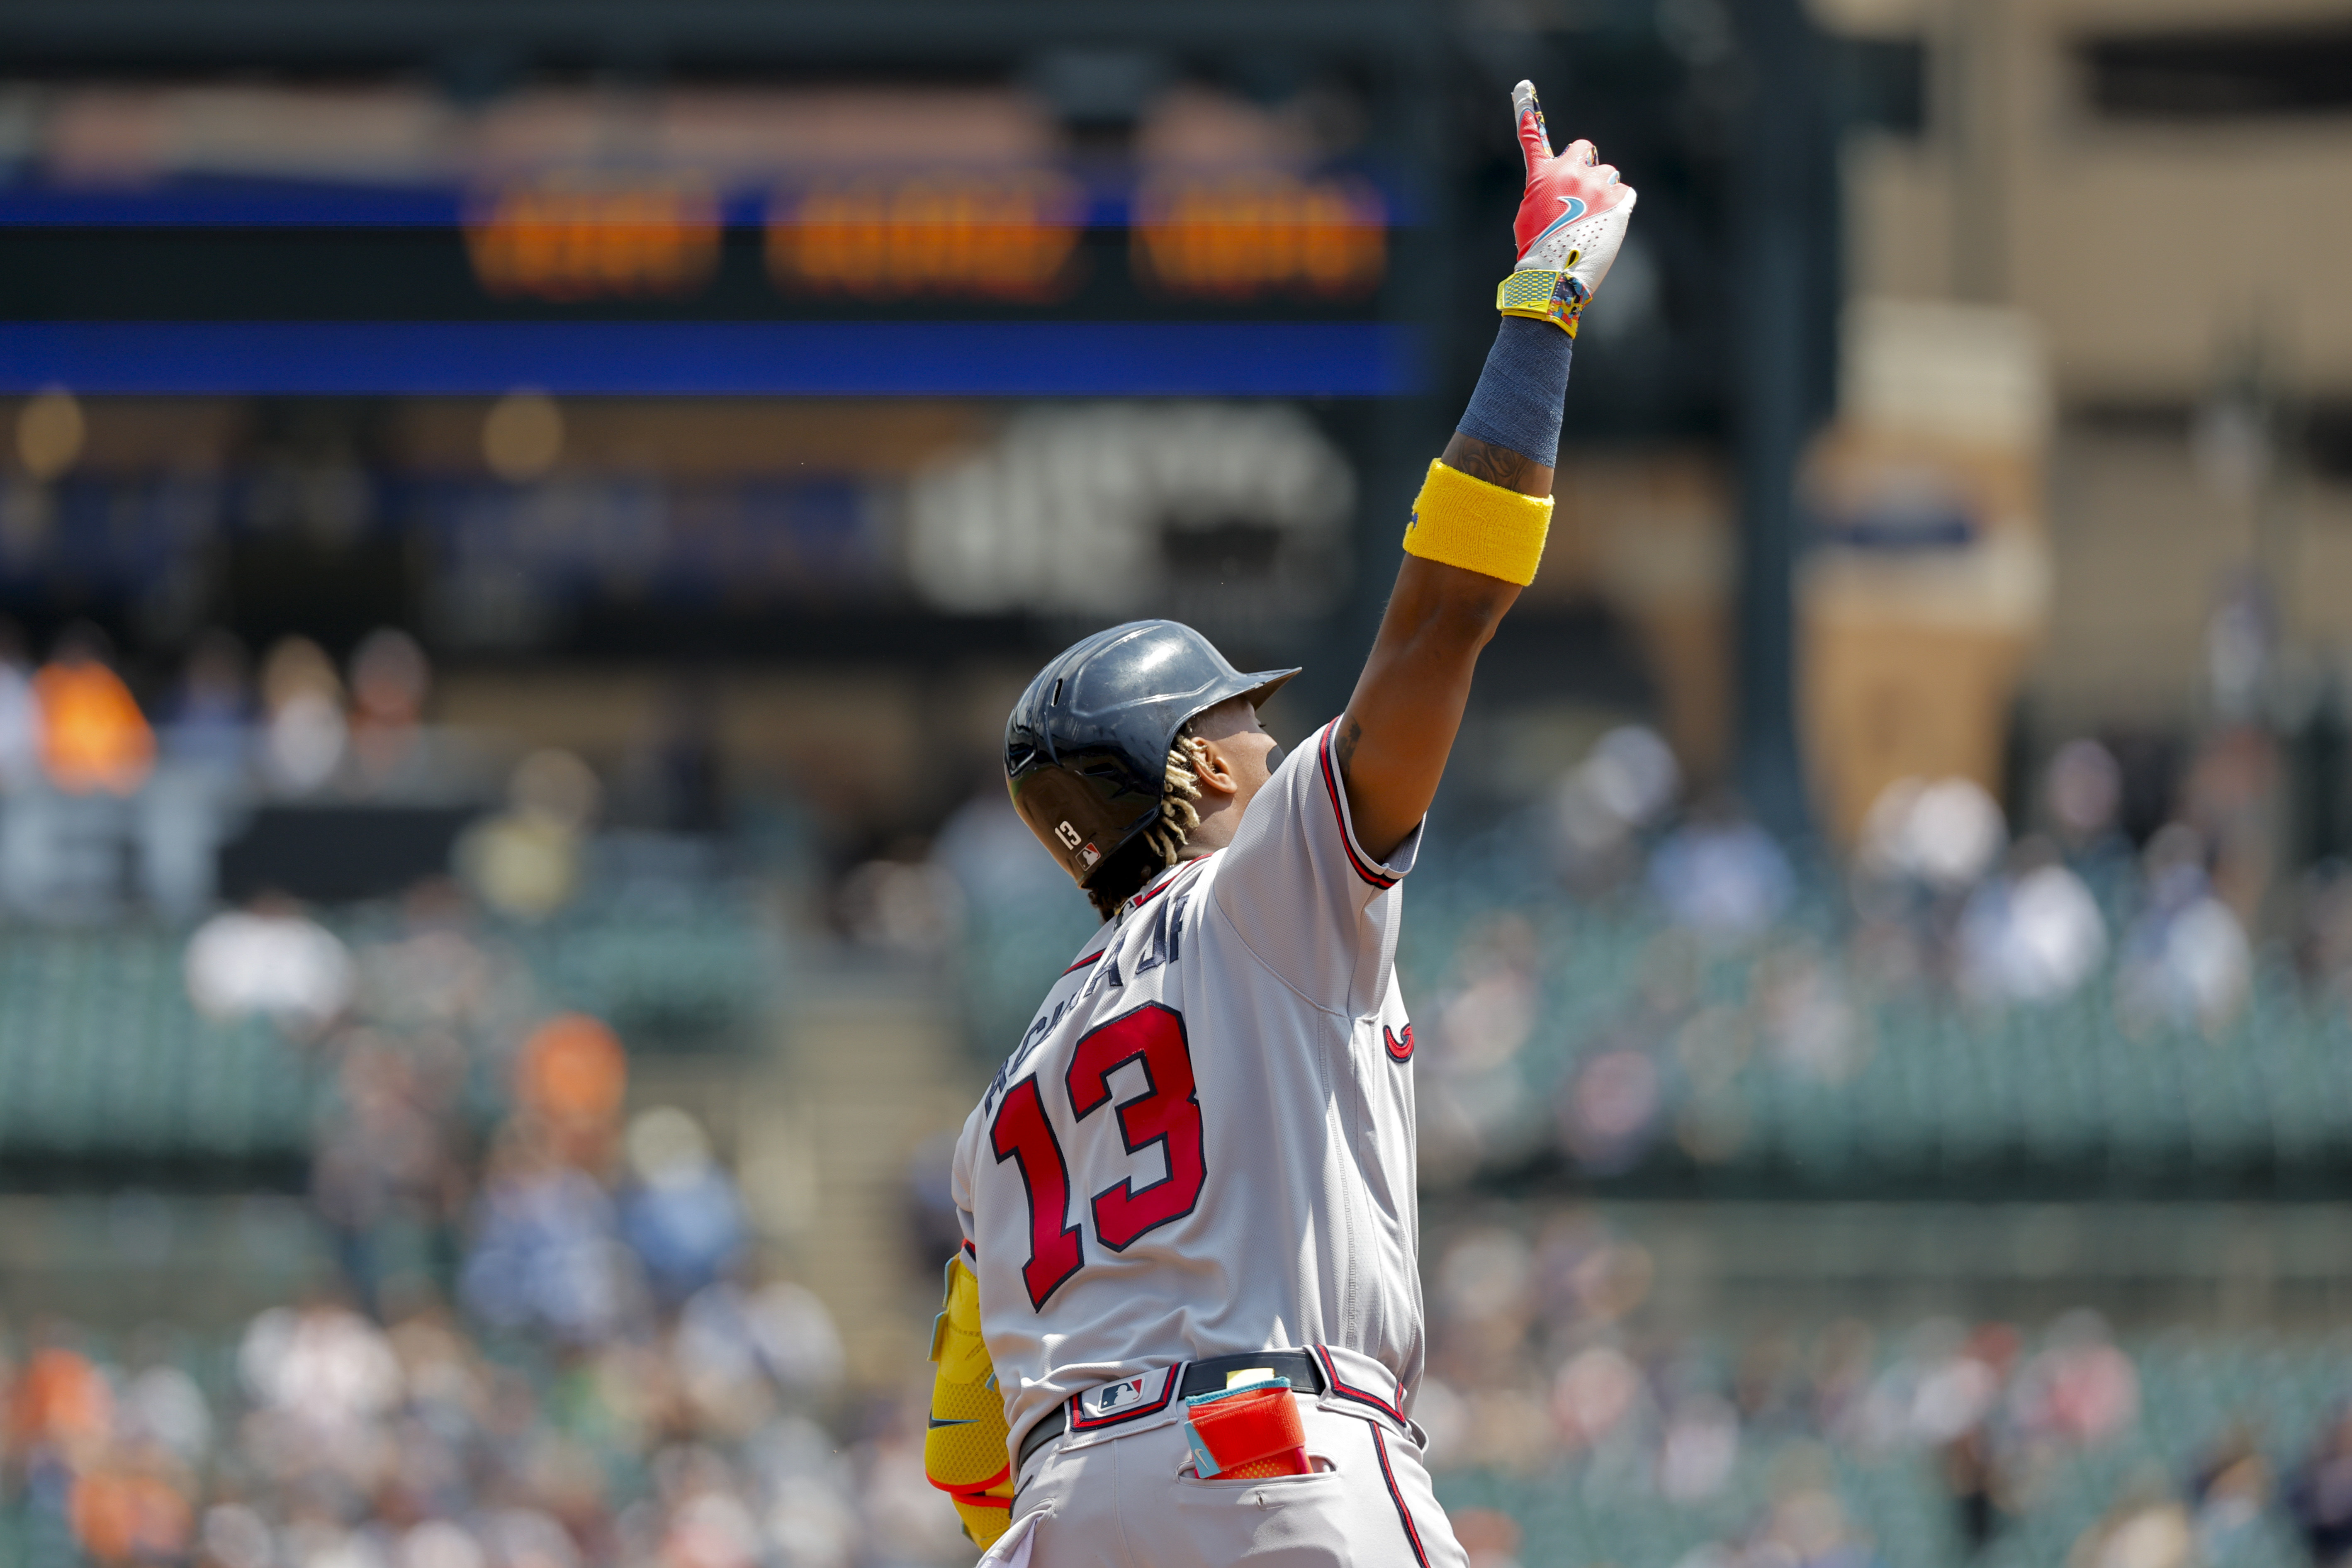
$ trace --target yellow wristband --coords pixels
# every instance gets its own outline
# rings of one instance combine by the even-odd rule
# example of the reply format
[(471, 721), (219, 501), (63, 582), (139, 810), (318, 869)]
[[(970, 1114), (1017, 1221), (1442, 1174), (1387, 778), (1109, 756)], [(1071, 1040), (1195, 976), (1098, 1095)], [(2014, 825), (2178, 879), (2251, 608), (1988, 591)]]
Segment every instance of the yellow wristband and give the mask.
[(1524, 585), (1535, 579), (1554, 508), (1552, 499), (1531, 497), (1484, 481), (1433, 460), (1404, 536), (1403, 548), (1408, 553)]

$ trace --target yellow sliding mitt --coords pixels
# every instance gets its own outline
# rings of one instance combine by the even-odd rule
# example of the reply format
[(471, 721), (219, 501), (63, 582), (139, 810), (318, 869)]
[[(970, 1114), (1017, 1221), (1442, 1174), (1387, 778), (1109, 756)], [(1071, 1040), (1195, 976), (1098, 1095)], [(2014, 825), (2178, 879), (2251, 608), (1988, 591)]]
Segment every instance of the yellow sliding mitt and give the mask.
[(944, 1300), (935, 1323), (930, 1356), (936, 1371), (924, 1449), (925, 1471), (931, 1485), (949, 1493), (970, 1538), (984, 1551), (1009, 1529), (1014, 1481), (1008, 1448), (1009, 1432), (997, 1380), (982, 1335), (978, 1280), (960, 1253), (946, 1267)]

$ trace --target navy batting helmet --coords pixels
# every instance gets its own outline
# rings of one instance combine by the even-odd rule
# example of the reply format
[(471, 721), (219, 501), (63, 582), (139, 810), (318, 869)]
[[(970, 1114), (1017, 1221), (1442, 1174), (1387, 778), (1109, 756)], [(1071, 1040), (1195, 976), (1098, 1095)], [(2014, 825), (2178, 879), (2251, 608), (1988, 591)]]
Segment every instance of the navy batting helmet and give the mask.
[(1013, 805), (1038, 838), (1082, 887), (1123, 847), (1157, 819), (1166, 785), (1166, 758), (1183, 723), (1212, 707), (1243, 695), (1259, 706), (1298, 669), (1241, 674), (1198, 631), (1171, 620), (1128, 623), (1087, 637), (1048, 662), (1016, 702), (1006, 725), (1005, 766)]

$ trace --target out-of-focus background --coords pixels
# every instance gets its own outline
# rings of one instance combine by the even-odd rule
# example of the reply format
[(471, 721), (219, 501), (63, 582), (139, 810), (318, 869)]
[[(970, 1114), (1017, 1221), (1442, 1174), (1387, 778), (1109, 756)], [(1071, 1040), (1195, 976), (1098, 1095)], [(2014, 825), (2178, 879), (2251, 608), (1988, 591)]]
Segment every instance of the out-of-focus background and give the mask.
[(1307, 663), (1268, 719), (1294, 742), (1342, 701), (1376, 620), (1406, 502), (1477, 373), (1520, 179), (1507, 90), (1535, 78), (1557, 136), (1591, 135), (1643, 194), (1639, 219), (1579, 342), (1549, 559), (1492, 649), (1411, 890), (1401, 969), (1419, 1023), (1432, 1465), (1477, 1568), (2328, 1565), (2352, 1539), (2352, 9), (2338, 0), (1223, 0), (1150, 7), (1038, 0), (649, 1), (5, 0), (0, 23), (0, 1555), (4, 1568), (927, 1568), (971, 1560), (919, 1459), (952, 1132), (1091, 919), (1007, 807), (995, 748), (1007, 703), (1041, 659), (1085, 630), (1147, 613), (1192, 619), (1244, 667)]

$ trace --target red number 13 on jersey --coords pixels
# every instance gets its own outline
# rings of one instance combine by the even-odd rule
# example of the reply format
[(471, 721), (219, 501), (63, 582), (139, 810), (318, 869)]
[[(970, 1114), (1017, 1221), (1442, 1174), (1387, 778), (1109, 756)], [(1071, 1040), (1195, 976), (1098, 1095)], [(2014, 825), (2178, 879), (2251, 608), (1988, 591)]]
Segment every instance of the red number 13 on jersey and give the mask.
[[(1097, 1237), (1110, 1251), (1120, 1252), (1144, 1235), (1192, 1211), (1206, 1178), (1202, 1132), (1189, 1047), (1181, 1016), (1161, 1004), (1150, 1002), (1099, 1026), (1078, 1041), (1064, 1081), (1073, 1116), (1082, 1123), (1111, 1101), (1111, 1075), (1131, 1062), (1141, 1062), (1146, 1091), (1117, 1105), (1114, 1114), (1123, 1145), (1130, 1155), (1158, 1146), (1167, 1174), (1138, 1190), (1129, 1176), (1093, 1196), (1090, 1205)], [(1033, 1076), (1009, 1089), (991, 1130), (996, 1160), (1016, 1162), (1030, 1207), (1031, 1257), (1022, 1272), (1034, 1309), (1041, 1310), (1047, 1298), (1083, 1265), (1079, 1226), (1066, 1223), (1070, 1181), (1067, 1164)]]

